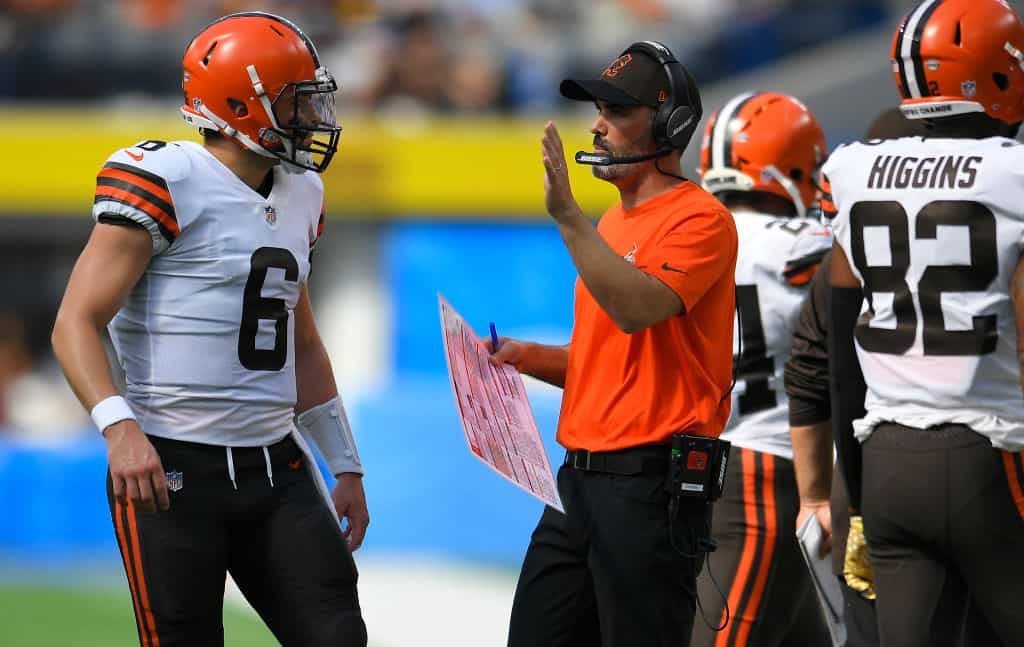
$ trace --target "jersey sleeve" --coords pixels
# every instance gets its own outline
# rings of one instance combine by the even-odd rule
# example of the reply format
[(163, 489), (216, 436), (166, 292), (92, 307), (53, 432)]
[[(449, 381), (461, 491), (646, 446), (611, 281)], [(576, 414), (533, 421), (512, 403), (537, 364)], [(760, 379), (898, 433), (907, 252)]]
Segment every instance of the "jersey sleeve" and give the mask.
[(129, 221), (145, 228), (153, 239), (153, 255), (164, 252), (174, 241), (181, 232), (167, 177), (177, 175), (170, 167), (178, 160), (168, 158), (167, 152), (161, 155), (159, 150), (133, 148), (120, 150), (111, 155), (97, 175), (92, 215), (97, 222), (119, 222)]
[(310, 241), (310, 250), (313, 251), (323, 232), (325, 227), (325, 213), (322, 205), (319, 216), (311, 234)]
[(647, 271), (671, 288), (681, 299), (687, 311), (691, 310), (706, 292), (728, 271), (736, 265), (738, 241), (735, 225), (730, 214), (722, 209), (710, 209), (687, 217), (665, 235), (651, 256), (653, 261)]
[(832, 249), (833, 239), (831, 231), (826, 227), (807, 220), (811, 225), (802, 230), (796, 237), (784, 263), (783, 272), (783, 278), (787, 284), (795, 286), (802, 286), (809, 283), (821, 264), (824, 257)]
[(828, 221), (833, 220), (837, 214), (837, 209), (834, 202), (831, 183), (827, 175), (823, 171), (820, 177), (821, 199), (820, 203), (823, 217)]

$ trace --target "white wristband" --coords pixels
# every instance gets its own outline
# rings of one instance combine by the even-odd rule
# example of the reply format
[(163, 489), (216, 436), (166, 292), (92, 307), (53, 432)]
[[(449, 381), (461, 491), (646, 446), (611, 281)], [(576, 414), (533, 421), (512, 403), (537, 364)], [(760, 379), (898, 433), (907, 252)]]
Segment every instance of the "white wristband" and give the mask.
[(106, 398), (95, 405), (90, 412), (91, 418), (101, 433), (109, 426), (123, 420), (130, 419), (135, 421), (136, 418), (125, 399), (119, 395), (115, 395)]
[(314, 407), (296, 416), (296, 424), (303, 436), (318, 448), (335, 478), (342, 473), (363, 474), (363, 469), (348, 419), (340, 397), (336, 396), (327, 402)]

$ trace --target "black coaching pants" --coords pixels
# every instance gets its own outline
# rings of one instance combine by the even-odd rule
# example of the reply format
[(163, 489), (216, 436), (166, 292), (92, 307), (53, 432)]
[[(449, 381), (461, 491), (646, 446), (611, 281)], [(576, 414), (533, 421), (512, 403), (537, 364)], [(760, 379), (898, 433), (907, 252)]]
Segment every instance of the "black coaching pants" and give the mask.
[(107, 485), (111, 514), (132, 595), (141, 647), (221, 647), (224, 643), (222, 617), (225, 580), (228, 572), (280, 643), (288, 647), (365, 647), (367, 639), (356, 592), (357, 570), (337, 522), (317, 488), (305, 457), (290, 436), (267, 448), (232, 448), (231, 470), (225, 447), (176, 441), (149, 436), (174, 487), (167, 512), (145, 513), (112, 499), (109, 471)]
[(1024, 473), (1022, 454), (995, 450), (986, 438), (962, 425), (944, 425), (924, 430), (883, 422), (863, 445), (863, 518), (874, 576), (881, 647), (938, 647), (957, 644), (963, 626), (971, 627), (969, 600), (1005, 646), (1024, 645)]
[(711, 516), (709, 504), (683, 499), (675, 518), (670, 524), (664, 471), (629, 476), (593, 471), (583, 471), (564, 464), (558, 472), (559, 489), (566, 515), (546, 506), (527, 550), (514, 599), (508, 647), (685, 647), (689, 642), (695, 608), (695, 580), (704, 560), (698, 549), (698, 540), (709, 537)]

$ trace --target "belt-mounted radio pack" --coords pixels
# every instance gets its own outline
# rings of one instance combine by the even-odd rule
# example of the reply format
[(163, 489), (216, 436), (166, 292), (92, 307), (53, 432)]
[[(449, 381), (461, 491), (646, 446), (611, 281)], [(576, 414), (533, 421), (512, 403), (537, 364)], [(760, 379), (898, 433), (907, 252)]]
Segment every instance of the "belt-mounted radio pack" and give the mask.
[(697, 498), (708, 502), (717, 500), (722, 494), (731, 444), (727, 441), (707, 437), (676, 433), (672, 437), (668, 477), (665, 483), (672, 497), (688, 497)]

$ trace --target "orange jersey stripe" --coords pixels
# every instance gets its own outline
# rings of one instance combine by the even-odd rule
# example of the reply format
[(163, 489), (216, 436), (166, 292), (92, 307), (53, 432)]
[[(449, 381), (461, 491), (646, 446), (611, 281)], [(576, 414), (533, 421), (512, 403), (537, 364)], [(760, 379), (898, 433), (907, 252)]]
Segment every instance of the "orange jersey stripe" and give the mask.
[(155, 621), (149, 601), (138, 538), (138, 533), (134, 506), (129, 501), (128, 510), (128, 518), (133, 550), (133, 557), (138, 573), (138, 589), (140, 594), (141, 604), (145, 614), (146, 625), (153, 647), (159, 647), (160, 643), (155, 625)]
[(787, 277), (787, 282), (792, 285), (797, 286), (801, 286), (807, 284), (813, 277), (819, 266), (819, 264), (815, 264), (791, 276)]
[(98, 177), (108, 177), (113, 178), (136, 185), (170, 204), (174, 204), (171, 195), (167, 189), (145, 179), (137, 175), (113, 168), (104, 168), (99, 172)]
[[(1012, 497), (1020, 515), (1024, 520), (1024, 491), (1021, 484), (1024, 479), (1024, 475), (1019, 473), (1015, 462), (1015, 454), (1005, 451), (1001, 451), (1005, 469)], [(1019, 454), (1024, 455), (1024, 451)]]
[[(743, 500), (746, 530), (741, 551), (741, 555), (728, 597), (728, 608), (732, 610), (732, 618), (728, 627), (716, 635), (715, 647), (728, 647), (730, 638), (742, 624), (739, 617), (741, 597), (752, 568), (757, 546), (757, 525), (755, 467), (756, 456), (753, 451), (740, 447), (742, 468), (743, 488), (742, 502)], [(719, 623), (720, 625), (725, 619), (725, 608)]]
[(96, 195), (110, 197), (131, 205), (143, 211), (159, 222), (176, 236), (180, 233), (178, 222), (174, 219), (162, 209), (142, 197), (119, 188), (108, 186), (97, 186)]
[(124, 528), (122, 503), (117, 502), (115, 506), (115, 527), (117, 540), (121, 548), (123, 563), (128, 580), (136, 618), (138, 631), (144, 647), (148, 642), (142, 623), (143, 616), (140, 607), (133, 566), (130, 558), (131, 548), (128, 543)]
[[(757, 614), (766, 585), (768, 575), (771, 569), (774, 550), (777, 539), (776, 508), (774, 493), (774, 455), (767, 453), (760, 453), (763, 460), (763, 475), (762, 492), (765, 522), (764, 535), (764, 551), (749, 602), (749, 607), (753, 612), (755, 619)], [(748, 647), (749, 635), (754, 621), (742, 623), (734, 647)]]

